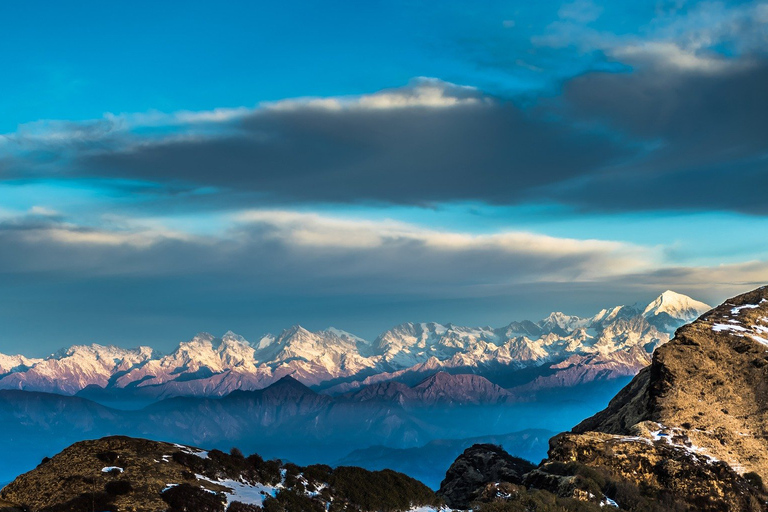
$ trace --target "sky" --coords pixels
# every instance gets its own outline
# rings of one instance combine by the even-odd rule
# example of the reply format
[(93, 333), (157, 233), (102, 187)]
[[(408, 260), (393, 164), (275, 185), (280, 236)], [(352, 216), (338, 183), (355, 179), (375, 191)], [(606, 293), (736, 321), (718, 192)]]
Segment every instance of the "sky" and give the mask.
[(668, 288), (713, 304), (768, 282), (768, 2), (619, 1), (466, 1), (96, 2), (58, 3), (34, 1), (0, 3), (0, 305), (0, 352), (41, 356), (71, 344), (151, 345), (165, 351), (203, 330), (219, 335), (230, 329), (252, 340), (298, 323), (313, 330), (333, 326), (370, 338), (397, 324), (411, 320), (501, 326), (515, 320), (541, 318), (553, 309), (587, 316), (606, 306), (647, 302)]

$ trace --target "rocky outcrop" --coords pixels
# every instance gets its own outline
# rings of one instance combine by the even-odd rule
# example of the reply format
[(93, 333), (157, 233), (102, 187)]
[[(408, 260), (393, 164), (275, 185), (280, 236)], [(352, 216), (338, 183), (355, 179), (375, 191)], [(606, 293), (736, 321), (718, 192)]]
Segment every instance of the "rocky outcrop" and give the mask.
[(481, 496), (488, 484), (503, 483), (521, 484), (524, 474), (532, 470), (535, 466), (527, 461), (510, 455), (500, 447), (492, 444), (476, 444), (466, 449), (454, 462), (448, 470), (438, 492), (448, 506), (458, 509), (466, 509)]
[(638, 423), (649, 421), (659, 424), (659, 428), (674, 428), (709, 456), (726, 462), (739, 473), (756, 472), (764, 479), (768, 479), (768, 286), (752, 292), (732, 298), (694, 322), (679, 329), (674, 339), (656, 350), (650, 367), (640, 372), (635, 379), (612, 400), (606, 409), (576, 426), (572, 432), (598, 431), (614, 434), (630, 434)]
[(694, 510), (702, 512), (735, 511), (766, 511), (766, 494), (759, 481), (743, 477), (726, 463), (707, 456), (681, 432), (673, 430), (659, 432), (657, 423), (635, 425), (635, 436), (623, 436), (594, 432), (579, 434), (566, 433), (552, 438), (549, 458), (540, 467), (525, 476), (525, 486), (546, 490), (558, 496), (578, 498), (597, 503), (615, 504), (626, 510)]

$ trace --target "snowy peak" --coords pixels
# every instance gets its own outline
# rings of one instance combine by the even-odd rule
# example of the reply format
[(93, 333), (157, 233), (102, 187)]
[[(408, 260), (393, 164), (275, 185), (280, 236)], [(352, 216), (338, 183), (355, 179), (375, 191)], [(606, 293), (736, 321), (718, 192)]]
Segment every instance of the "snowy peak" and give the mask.
[(712, 309), (709, 305), (673, 291), (667, 290), (658, 297), (646, 307), (642, 314), (645, 318), (656, 316), (662, 314), (666, 314), (673, 318), (686, 322), (691, 321), (699, 317), (703, 313)]
[(712, 309), (712, 306), (691, 298), (685, 295), (668, 290), (660, 295), (643, 310), (643, 317), (647, 317), (665, 313), (672, 317), (682, 320), (694, 320), (701, 315)]
[(353, 334), (349, 332), (333, 327), (329, 327), (324, 331), (334, 335), (340, 338), (345, 338), (357, 342), (365, 344), (369, 343), (368, 341)]
[(578, 328), (583, 327), (587, 324), (588, 320), (575, 316), (567, 315), (561, 312), (553, 312), (538, 323), (539, 327), (546, 332), (566, 333), (570, 333)]

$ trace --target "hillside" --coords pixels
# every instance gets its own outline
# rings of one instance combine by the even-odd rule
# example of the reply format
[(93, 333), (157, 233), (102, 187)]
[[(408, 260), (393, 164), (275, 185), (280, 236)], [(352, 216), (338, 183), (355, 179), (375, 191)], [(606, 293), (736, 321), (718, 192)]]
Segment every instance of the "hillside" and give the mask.
[(34, 470), (19, 477), (0, 491), (0, 499), (21, 509), (33, 512), (67, 512), (76, 510), (169, 512), (254, 512), (258, 511), (315, 512), (349, 510), (371, 510), (392, 511), (418, 509), (425, 512), (440, 503), (430, 488), (406, 476), (392, 471), (369, 472), (360, 468), (319, 466), (301, 467), (276, 461), (265, 461), (257, 455), (246, 457), (234, 450), (229, 454), (179, 445), (125, 437), (108, 437), (97, 440), (76, 443), (49, 460), (45, 460)]

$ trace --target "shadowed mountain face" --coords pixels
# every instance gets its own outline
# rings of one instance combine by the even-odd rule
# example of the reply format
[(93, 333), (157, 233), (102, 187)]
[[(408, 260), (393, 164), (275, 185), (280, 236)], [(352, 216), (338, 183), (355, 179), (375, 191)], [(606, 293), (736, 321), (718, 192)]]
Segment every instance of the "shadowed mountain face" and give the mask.
[[(81, 439), (113, 435), (127, 435), (228, 449), (235, 445), (244, 450), (301, 463), (334, 463), (352, 451), (380, 446), (395, 450), (421, 447), (434, 440), (504, 435), (530, 428), (565, 428), (606, 404), (609, 392), (574, 392), (574, 396), (556, 396), (541, 402), (514, 402), (510, 393), (479, 376), (438, 373), (412, 386), (394, 382), (379, 384), (348, 394), (333, 397), (318, 393), (288, 376), (262, 390), (234, 392), (223, 398), (176, 397), (136, 410), (116, 410), (76, 397), (21, 391), (0, 391), (2, 429), (11, 441), (0, 454), (0, 481), (7, 481), (21, 471), (32, 468), (42, 459)], [(545, 451), (543, 436), (536, 448), (521, 445), (522, 454), (533, 453), (540, 459)]]
[(633, 375), (648, 362), (653, 349), (667, 341), (674, 329), (709, 309), (707, 305), (668, 290), (644, 309), (622, 306), (606, 309), (587, 319), (556, 312), (538, 322), (513, 322), (502, 328), (456, 326), (431, 323), (406, 323), (390, 329), (371, 342), (337, 329), (312, 332), (297, 326), (251, 343), (230, 331), (220, 338), (204, 333), (180, 344), (172, 354), (160, 355), (147, 346), (133, 349), (95, 345), (70, 347), (44, 359), (0, 355), (0, 389), (15, 389), (81, 396), (108, 405), (137, 408), (160, 399), (178, 396), (219, 397), (236, 390), (260, 390), (288, 375), (307, 385), (330, 394), (347, 393), (371, 384), (393, 381), (414, 384), (439, 371), (483, 376), (505, 389), (523, 385), (521, 392), (529, 395), (539, 390)]
[[(458, 499), (480, 500), (475, 509), (482, 511), (492, 501), (504, 501), (517, 504), (545, 499), (560, 506), (559, 510), (593, 510), (610, 505), (626, 510), (764, 511), (768, 500), (763, 481), (768, 474), (768, 286), (729, 300), (692, 323), (679, 329), (674, 339), (655, 351), (651, 366), (643, 370), (612, 400), (607, 408), (577, 425), (571, 432), (560, 434), (550, 441), (549, 458), (517, 483), (492, 478), (464, 492)], [(453, 501), (452, 487), (446, 486), (439, 491)], [(584, 502), (581, 509), (567, 500)]]

